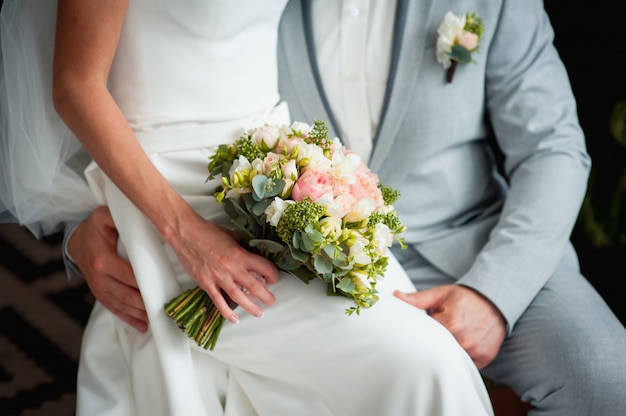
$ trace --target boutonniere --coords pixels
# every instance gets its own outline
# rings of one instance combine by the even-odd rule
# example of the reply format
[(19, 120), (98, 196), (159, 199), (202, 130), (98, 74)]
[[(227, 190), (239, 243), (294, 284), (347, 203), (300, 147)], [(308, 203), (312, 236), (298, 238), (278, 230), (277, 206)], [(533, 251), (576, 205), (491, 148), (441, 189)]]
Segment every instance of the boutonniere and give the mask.
[(438, 29), (438, 34), (436, 54), (437, 60), (446, 70), (446, 79), (448, 83), (452, 82), (456, 68), (458, 63), (475, 63), (471, 55), (479, 50), (479, 44), (483, 31), (484, 27), (482, 19), (472, 12), (467, 12), (462, 16), (456, 16), (450, 11), (448, 11)]

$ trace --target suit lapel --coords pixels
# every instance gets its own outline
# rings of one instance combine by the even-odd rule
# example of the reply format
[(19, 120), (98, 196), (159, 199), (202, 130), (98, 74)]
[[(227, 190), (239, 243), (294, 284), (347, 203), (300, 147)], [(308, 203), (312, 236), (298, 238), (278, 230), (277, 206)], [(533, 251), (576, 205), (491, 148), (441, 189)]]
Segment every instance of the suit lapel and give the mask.
[[(285, 11), (281, 24), (285, 27), (281, 30), (289, 36), (281, 36), (280, 42), (284, 50), (282, 54), (286, 70), (293, 81), (292, 87), (298, 91), (292, 99), (297, 96), (300, 103), (292, 103), (304, 107), (306, 114), (313, 114), (322, 119), (329, 121), (329, 129), (331, 134), (337, 134), (335, 119), (330, 110), (326, 96), (323, 90), (315, 53), (312, 28), (312, 17), (310, 0), (290, 1)], [(314, 120), (293, 120), (311, 123)]]
[[(418, 70), (417, 63), (421, 62), (426, 46), (427, 33), (423, 29), (431, 18), (433, 1), (429, 0), (398, 0), (394, 28), (392, 60), (387, 85), (387, 89), (373, 151), (369, 164), (374, 171), (379, 170), (394, 144), (398, 130), (411, 99)], [(285, 50), (283, 56), (291, 77), (294, 82), (293, 87), (298, 89), (297, 98), (304, 102), (299, 104), (305, 109), (307, 114), (318, 114), (330, 123), (330, 133), (336, 135), (338, 131), (335, 117), (332, 113), (322, 84), (315, 50), (312, 17), (312, 0), (290, 1), (283, 17), (284, 32), (290, 35), (281, 37), (281, 42)], [(313, 120), (299, 120), (311, 122)]]
[(379, 171), (385, 159), (390, 152), (396, 138), (399, 127), (410, 104), (419, 69), (419, 64), (424, 58), (424, 52), (427, 48), (426, 41), (428, 35), (424, 29), (431, 18), (433, 1), (398, 0), (396, 22), (394, 36), (394, 50), (391, 63), (386, 95), (369, 165), (375, 171)]

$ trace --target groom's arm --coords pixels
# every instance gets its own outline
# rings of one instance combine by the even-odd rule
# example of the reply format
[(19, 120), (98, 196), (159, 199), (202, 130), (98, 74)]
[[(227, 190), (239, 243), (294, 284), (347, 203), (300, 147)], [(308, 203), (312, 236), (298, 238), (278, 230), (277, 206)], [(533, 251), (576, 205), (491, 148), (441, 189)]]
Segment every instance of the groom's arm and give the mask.
[(107, 207), (101, 206), (96, 208), (88, 218), (81, 222), (67, 225), (63, 246), (64, 261), (69, 278), (83, 277), (95, 298), (107, 308), (123, 320), (141, 332), (146, 332), (148, 325), (147, 314), (130, 264), (118, 254), (117, 248), (118, 234), (113, 220)]
[(503, 165), (510, 187), (500, 218), (487, 243), (477, 257), (471, 269), (458, 281), (473, 288), (493, 301), (506, 317), (510, 330), (554, 271), (566, 248), (585, 194), (591, 162), (586, 150), (584, 135), (578, 120), (576, 103), (565, 67), (553, 45), (554, 33), (541, 1), (505, 2), (500, 21), (489, 50), (486, 77), (486, 99), (489, 116), (498, 145), (504, 156)]

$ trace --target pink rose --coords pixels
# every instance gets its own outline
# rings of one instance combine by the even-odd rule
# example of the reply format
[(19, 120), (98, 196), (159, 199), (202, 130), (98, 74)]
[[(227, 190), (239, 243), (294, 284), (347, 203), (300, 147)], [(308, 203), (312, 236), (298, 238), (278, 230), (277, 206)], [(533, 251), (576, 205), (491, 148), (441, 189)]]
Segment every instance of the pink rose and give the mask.
[(344, 185), (326, 172), (312, 169), (304, 172), (296, 182), (293, 187), (291, 196), (295, 201), (300, 201), (308, 197), (315, 201), (322, 197), (324, 195), (329, 193), (335, 196), (348, 192), (348, 187)]
[(474, 50), (478, 45), (478, 36), (472, 32), (463, 31), (457, 35), (457, 40), (459, 45), (462, 46), (470, 52)]
[(354, 196), (358, 200), (366, 198), (371, 198), (375, 203), (377, 208), (383, 207), (384, 203), (381, 192), (377, 185), (379, 181), (378, 176), (369, 170), (365, 164), (361, 163), (357, 172), (356, 173), (356, 181), (350, 185), (350, 194)]

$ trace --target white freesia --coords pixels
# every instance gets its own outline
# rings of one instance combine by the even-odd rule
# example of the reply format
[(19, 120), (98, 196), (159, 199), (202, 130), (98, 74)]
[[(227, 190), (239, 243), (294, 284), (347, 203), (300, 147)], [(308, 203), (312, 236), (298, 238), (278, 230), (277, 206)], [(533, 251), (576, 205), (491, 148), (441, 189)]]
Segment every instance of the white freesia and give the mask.
[(385, 215), (391, 213), (395, 211), (395, 209), (393, 205), (383, 205), (376, 210), (377, 213)]
[(369, 279), (368, 278), (367, 274), (354, 271), (353, 271), (348, 275), (352, 278), (351, 279), (355, 285), (358, 289), (364, 288), (368, 290), (371, 288), (371, 283)]
[(334, 151), (332, 158), (332, 167), (334, 171), (334, 176), (348, 185), (354, 183), (356, 179), (355, 174), (359, 167), (361, 159), (356, 153), (350, 153), (346, 154), (341, 151)]
[(297, 164), (295, 159), (292, 159), (281, 165), (282, 174), (285, 179), (290, 179), (294, 181), (298, 180), (299, 174)]
[(372, 212), (376, 209), (376, 203), (373, 199), (369, 198), (363, 198), (356, 203), (352, 208), (350, 212), (345, 216), (344, 220), (347, 222), (359, 222), (368, 218)]
[(273, 201), (267, 207), (264, 212), (266, 216), (266, 221), (270, 224), (275, 227), (277, 226), (286, 208), (290, 205), (296, 202), (292, 200), (284, 200), (276, 196)]
[(305, 143), (300, 143), (297, 145), (298, 149), (298, 154), (297, 158), (298, 164), (306, 158), (307, 164), (301, 168), (301, 174), (309, 169), (313, 169), (326, 172), (330, 171), (332, 162), (324, 154), (323, 149), (316, 145)]
[(285, 184), (282, 190), (279, 194), (280, 197), (284, 199), (289, 197), (291, 194), (292, 189), (295, 183), (295, 181), (289, 178), (283, 178)]
[(385, 224), (381, 223), (377, 223), (375, 227), (374, 234), (375, 247), (374, 251), (379, 255), (382, 256), (386, 255), (387, 248), (392, 246), (393, 242), (393, 235)]
[(244, 188), (249, 187), (249, 176), (252, 170), (252, 164), (243, 156), (239, 156), (239, 158), (233, 161), (231, 168), (229, 170), (229, 174), (230, 180), (232, 185), (236, 187), (240, 187)]
[(320, 222), (320, 230), (323, 236), (327, 239), (337, 239), (341, 236), (342, 230), (342, 222), (340, 218), (334, 217), (324, 217)]
[(349, 256), (354, 259), (355, 263), (362, 265), (367, 265), (371, 263), (371, 258), (366, 249), (370, 242), (367, 239), (360, 235), (358, 235), (355, 240), (354, 244), (350, 246)]
[(261, 174), (265, 174), (266, 173), (264, 169), (264, 161), (260, 159), (257, 158), (251, 162), (251, 168), (256, 172)]
[(315, 201), (316, 204), (322, 206), (325, 210), (325, 215), (330, 217), (341, 218), (345, 217), (352, 209), (356, 202), (355, 198), (349, 194), (343, 194), (333, 197), (332, 193), (327, 193)]

